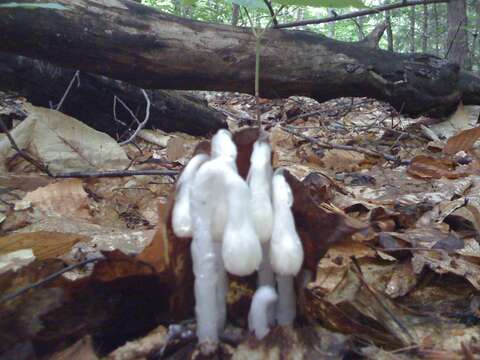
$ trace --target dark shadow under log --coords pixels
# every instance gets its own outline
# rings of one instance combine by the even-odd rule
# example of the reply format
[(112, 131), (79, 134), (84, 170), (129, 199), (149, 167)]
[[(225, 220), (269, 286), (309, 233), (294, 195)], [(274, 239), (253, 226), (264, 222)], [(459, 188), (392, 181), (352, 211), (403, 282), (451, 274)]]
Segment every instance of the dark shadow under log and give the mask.
[[(146, 106), (146, 101), (139, 88), (120, 81), (92, 74), (80, 72), (80, 83), (75, 80), (62, 105), (61, 111), (84, 122), (95, 129), (108, 133), (118, 139), (126, 137), (131, 131), (125, 126), (114, 120), (113, 111), (113, 100), (115, 95), (122, 100), (136, 115), (139, 120), (143, 120)], [(7, 91), (12, 91), (24, 97), (35, 105), (46, 107), (56, 106), (64, 95), (75, 73), (74, 70), (63, 69), (45, 62), (8, 54), (0, 53), (0, 90)], [(221, 113), (211, 108), (200, 99), (174, 91), (154, 90), (147, 90), (148, 95), (151, 102), (150, 115), (146, 128), (155, 128), (167, 131), (180, 131), (195, 135), (204, 135), (215, 132), (220, 128), (226, 127), (225, 116)], [(117, 118), (128, 125), (132, 124), (133, 118), (121, 104), (117, 103), (116, 110)], [(135, 129), (136, 123), (131, 125)]]

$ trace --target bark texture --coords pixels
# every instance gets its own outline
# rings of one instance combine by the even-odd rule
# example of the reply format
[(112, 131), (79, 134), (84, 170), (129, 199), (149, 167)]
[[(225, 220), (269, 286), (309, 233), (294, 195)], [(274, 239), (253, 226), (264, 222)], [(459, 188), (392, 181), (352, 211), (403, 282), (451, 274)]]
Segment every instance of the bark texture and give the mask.
[(448, 4), (448, 24), (447, 47), (446, 45), (447, 53), (447, 59), (452, 62), (457, 64), (463, 67), (468, 59), (467, 23), (466, 6), (466, 0), (450, 0)]
[[(62, 105), (61, 111), (78, 119), (96, 129), (107, 133), (116, 138), (122, 139), (132, 131), (127, 127), (114, 120), (113, 111), (113, 100), (115, 95), (122, 100), (136, 115), (138, 119), (143, 120), (146, 106), (145, 98), (138, 87), (104, 77), (80, 72), (80, 82), (75, 81)], [(35, 105), (47, 107), (55, 106), (64, 95), (68, 86), (76, 71), (63, 69), (46, 62), (8, 54), (0, 53), (0, 90), (13, 91), (26, 98)], [(156, 128), (168, 131), (181, 131), (195, 135), (204, 135), (215, 132), (219, 129), (226, 127), (225, 116), (221, 113), (210, 108), (199, 99), (175, 91), (149, 90), (148, 95), (151, 102), (150, 115), (146, 128)], [(128, 125), (132, 124), (133, 118), (119, 102), (116, 107), (117, 118)], [(135, 129), (137, 124), (130, 125)]]
[[(47, 60), (62, 66), (104, 75), (146, 88), (214, 90), (254, 93), (255, 38), (249, 29), (203, 23), (168, 15), (128, 0), (56, 0), (63, 8), (59, 10), (36, 8), (0, 8), (0, 50)], [(402, 55), (367, 47), (361, 44), (340, 42), (309, 32), (271, 29), (265, 32), (261, 54), (262, 70), (260, 78), (260, 93), (262, 97), (284, 97), (292, 95), (305, 95), (321, 101), (344, 96), (366, 96), (390, 102), (396, 108), (411, 115), (428, 114), (443, 115), (456, 107), (458, 101), (478, 98), (478, 83), (468, 86), (467, 92), (462, 91), (458, 66), (429, 55)], [(18, 0), (17, 3), (42, 3), (42, 0)]]

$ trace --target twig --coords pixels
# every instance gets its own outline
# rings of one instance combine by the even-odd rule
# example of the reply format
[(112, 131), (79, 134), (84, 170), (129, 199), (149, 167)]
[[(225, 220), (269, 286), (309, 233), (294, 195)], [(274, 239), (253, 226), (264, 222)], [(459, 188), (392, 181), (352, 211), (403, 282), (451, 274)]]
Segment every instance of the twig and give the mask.
[(278, 21), (277, 21), (275, 13), (273, 9), (270, 1), (266, 0), (264, 0), (264, 2), (266, 5), (270, 13), (274, 26), (276, 26), (278, 25)]
[(80, 72), (81, 71), (77, 70), (71, 80), (67, 88), (60, 101), (55, 109), (55, 110), (60, 111), (61, 108), (73, 85), (75, 80), (77, 80), (78, 84), (77, 87), (81, 86), (80, 85), (80, 75), (79, 77)]
[(0, 118), (0, 127), (2, 130), (6, 135), (13, 149), (17, 151), (17, 153), (27, 161), (33, 165), (39, 170), (46, 173), (47, 175), (52, 176), (52, 174), (47, 167), (33, 157), (25, 151), (19, 148), (15, 141), (11, 135), (7, 127), (3, 121), (4, 120)]
[(344, 145), (340, 144), (334, 144), (326, 143), (297, 132), (290, 128), (282, 126), (281, 129), (296, 136), (300, 137), (312, 143), (324, 148), (331, 149), (337, 149), (349, 151), (353, 151), (357, 152), (376, 157), (384, 158), (385, 160), (390, 161), (398, 162), (399, 158), (395, 156), (387, 154), (383, 154), (379, 152), (364, 148), (355, 146)]
[(357, 11), (342, 15), (332, 16), (325, 18), (319, 19), (305, 20), (282, 24), (273, 27), (275, 28), (285, 28), (325, 23), (354, 18), (357, 17), (374, 14), (385, 11), (404, 7), (436, 3), (445, 3), (449, 0), (414, 0), (412, 1), (404, 1), (396, 3), (363, 10)]
[(141, 122), (140, 123), (131, 110), (129, 111), (137, 122), (138, 125), (136, 129), (132, 135), (126, 140), (119, 143), (121, 145), (125, 145), (133, 141), (134, 139), (137, 135), (145, 126), (149, 119), (150, 113), (150, 109), (151, 103), (149, 98), (145, 90), (141, 89), (142, 93), (144, 96), (146, 100), (147, 104), (146, 103), (145, 117), (143, 121)]
[(89, 263), (96, 262), (96, 261), (104, 259), (104, 257), (97, 257), (82, 261), (76, 264), (70, 265), (58, 271), (53, 273), (42, 279), (34, 283), (21, 288), (16, 291), (5, 295), (0, 298), (0, 304), (11, 300), (21, 295), (30, 290), (38, 287), (58, 277), (67, 272), (83, 266)]
[(52, 174), (51, 176), (55, 178), (90, 178), (113, 177), (123, 177), (127, 176), (148, 175), (152, 175), (173, 176), (178, 174), (178, 171), (174, 170), (166, 170), (148, 169), (143, 170), (125, 170), (113, 171), (85, 172), (81, 171)]
[(411, 345), (415, 344), (414, 338), (410, 333), (406, 326), (398, 319), (382, 301), (379, 297), (376, 292), (368, 283), (365, 279), (357, 259), (354, 257), (352, 257), (352, 262), (357, 271), (354, 272), (358, 277), (363, 284), (372, 295), (382, 308), (392, 319), (395, 323), (407, 336), (411, 342)]

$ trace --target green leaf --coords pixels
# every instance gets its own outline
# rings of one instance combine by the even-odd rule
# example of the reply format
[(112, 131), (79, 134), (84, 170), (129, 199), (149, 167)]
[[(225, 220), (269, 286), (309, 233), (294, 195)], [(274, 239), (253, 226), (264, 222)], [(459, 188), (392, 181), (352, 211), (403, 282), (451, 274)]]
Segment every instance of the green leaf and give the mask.
[(274, 0), (272, 1), (284, 5), (309, 6), (316, 7), (339, 8), (345, 8), (349, 7), (358, 8), (366, 8), (367, 6), (360, 0)]
[(192, 6), (196, 4), (195, 3), (198, 1), (196, 0), (181, 0), (182, 5), (188, 6)]
[(263, 9), (267, 8), (265, 2), (262, 0), (227, 0), (227, 1), (238, 5), (241, 6), (252, 9)]
[(15, 8), (34, 9), (38, 9), (38, 8), (54, 10), (68, 10), (68, 7), (65, 6), (61, 4), (55, 3), (25, 3), (9, 2), (11, 3), (0, 4), (0, 8)]

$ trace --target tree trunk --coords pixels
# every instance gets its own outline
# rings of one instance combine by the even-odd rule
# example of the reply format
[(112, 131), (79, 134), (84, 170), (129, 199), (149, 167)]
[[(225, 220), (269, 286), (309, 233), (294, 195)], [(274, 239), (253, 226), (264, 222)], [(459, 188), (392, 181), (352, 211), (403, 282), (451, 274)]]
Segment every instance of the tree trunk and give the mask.
[[(61, 111), (78, 119), (96, 129), (107, 133), (120, 140), (130, 133), (129, 128), (114, 120), (113, 113), (113, 100), (115, 96), (124, 102), (140, 119), (144, 119), (145, 100), (139, 88), (131, 85), (103, 77), (80, 72), (80, 82), (71, 87), (63, 103)], [(0, 53), (0, 90), (13, 91), (24, 97), (35, 105), (46, 107), (55, 106), (63, 96), (76, 71), (63, 69), (45, 62), (7, 54)], [(150, 116), (145, 128), (157, 128), (167, 131), (180, 131), (196, 135), (205, 135), (226, 127), (225, 116), (219, 112), (210, 108), (199, 99), (173, 91), (155, 90), (147, 91), (151, 103)], [(134, 120), (124, 107), (119, 104), (116, 108), (117, 119), (129, 124)]]
[(232, 4), (232, 20), (231, 22), (232, 26), (237, 26), (238, 24), (239, 17), (240, 13), (240, 6), (237, 4)]
[[(392, 11), (388, 10), (385, 13), (385, 19), (387, 27), (387, 43), (388, 45), (387, 50), (393, 52), (394, 50), (393, 33), (392, 29), (391, 16), (391, 12)], [(390, 4), (390, 0), (386, 0), (384, 5), (386, 5)]]
[[(0, 50), (50, 61), (62, 66), (104, 75), (146, 88), (185, 89), (254, 92), (255, 39), (250, 29), (198, 22), (165, 14), (128, 0), (56, 0), (57, 10), (41, 8), (0, 8)], [(365, 96), (387, 101), (399, 110), (412, 115), (422, 114), (443, 115), (454, 109), (462, 97), (465, 103), (479, 103), (480, 82), (471, 77), (460, 81), (463, 76), (456, 66), (434, 57), (423, 55), (403, 55), (351, 43), (336, 41), (311, 32), (270, 29), (265, 32), (262, 50), (261, 96), (274, 98), (301, 95), (323, 101), (338, 97)], [(17, 0), (17, 3), (41, 3), (43, 0)]]
[(428, 35), (428, 28), (429, 14), (428, 7), (425, 3), (423, 6), (423, 14), (422, 33), (422, 51), (423, 53), (427, 53)]
[(434, 4), (433, 7), (434, 27), (435, 47), (435, 54), (436, 56), (440, 56), (440, 35), (439, 20), (438, 9), (437, 4)]
[(410, 51), (411, 53), (415, 53), (416, 49), (415, 38), (415, 36), (416, 16), (415, 7), (411, 7), (410, 10), (409, 18), (410, 24), (410, 34), (409, 32), (410, 40)]
[(466, 0), (451, 0), (448, 4), (448, 33), (446, 50), (447, 48), (447, 59), (452, 62), (464, 67), (465, 63), (468, 58), (467, 26), (466, 5)]
[(478, 63), (478, 59), (477, 55), (478, 47), (480, 39), (479, 32), (480, 34), (480, 0), (476, 0), (475, 5), (475, 14), (476, 16), (475, 31), (472, 37), (471, 59), (470, 62), (472, 69), (475, 65), (477, 71), (479, 71), (480, 67)]

